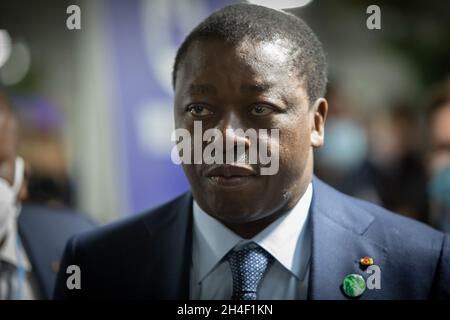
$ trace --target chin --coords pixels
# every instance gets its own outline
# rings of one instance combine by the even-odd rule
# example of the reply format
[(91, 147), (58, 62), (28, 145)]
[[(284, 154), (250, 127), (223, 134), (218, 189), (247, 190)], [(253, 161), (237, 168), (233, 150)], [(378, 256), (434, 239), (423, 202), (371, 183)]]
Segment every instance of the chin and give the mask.
[(231, 223), (246, 223), (261, 219), (262, 209), (260, 205), (260, 202), (244, 203), (240, 201), (227, 200), (227, 201), (211, 203), (207, 212), (214, 216), (216, 218), (224, 222)]

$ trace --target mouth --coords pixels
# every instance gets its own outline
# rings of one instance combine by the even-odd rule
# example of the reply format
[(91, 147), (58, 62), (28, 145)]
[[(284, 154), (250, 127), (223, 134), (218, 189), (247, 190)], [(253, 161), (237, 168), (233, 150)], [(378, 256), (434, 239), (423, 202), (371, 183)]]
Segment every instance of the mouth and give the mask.
[(245, 166), (227, 165), (219, 165), (210, 167), (206, 172), (206, 177), (211, 184), (218, 187), (231, 188), (235, 188), (244, 186), (249, 183), (253, 181), (257, 178), (256, 172), (250, 167)]

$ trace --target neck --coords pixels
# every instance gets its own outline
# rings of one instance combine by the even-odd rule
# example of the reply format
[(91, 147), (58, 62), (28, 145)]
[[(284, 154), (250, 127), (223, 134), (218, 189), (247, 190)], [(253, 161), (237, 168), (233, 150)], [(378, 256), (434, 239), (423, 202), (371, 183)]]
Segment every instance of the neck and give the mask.
[(266, 216), (258, 220), (248, 222), (240, 223), (234, 223), (230, 222), (222, 221), (223, 224), (235, 233), (241, 237), (245, 239), (251, 239), (262, 231), (272, 223), (288, 211), (292, 209), (300, 200), (306, 191), (311, 180), (311, 177), (307, 177), (309, 178), (299, 184), (299, 189), (292, 193), (291, 199), (286, 202), (281, 208)]
[(256, 221), (249, 222), (245, 223), (233, 223), (223, 222), (226, 227), (227, 227), (242, 238), (247, 239), (251, 239), (263, 230), (278, 218), (284, 213), (284, 211), (280, 211), (275, 213)]

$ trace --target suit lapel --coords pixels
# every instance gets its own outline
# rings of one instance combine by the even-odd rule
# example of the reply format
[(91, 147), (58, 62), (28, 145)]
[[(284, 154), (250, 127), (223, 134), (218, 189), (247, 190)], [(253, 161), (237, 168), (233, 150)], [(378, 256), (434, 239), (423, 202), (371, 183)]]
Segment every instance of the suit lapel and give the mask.
[[(349, 298), (342, 292), (341, 283), (348, 274), (360, 274), (366, 279), (370, 276), (359, 264), (360, 257), (369, 256), (374, 259), (374, 263), (382, 270), (386, 260), (386, 249), (373, 242), (363, 235), (373, 221), (374, 217), (354, 204), (343, 195), (326, 185), (316, 178), (313, 178), (313, 197), (311, 206), (312, 250), (312, 256), (309, 291), (309, 299), (331, 299), (336, 300)], [(381, 299), (382, 290), (366, 290), (359, 299)]]
[(146, 297), (154, 297), (160, 299), (189, 299), (189, 286), (191, 259), (192, 237), (192, 197), (190, 193), (186, 193), (172, 203), (169, 209), (157, 213), (149, 216), (144, 220), (150, 236), (149, 243), (149, 248), (150, 254), (144, 255), (146, 260), (143, 264), (145, 268), (146, 279), (141, 282), (147, 286), (144, 290)]

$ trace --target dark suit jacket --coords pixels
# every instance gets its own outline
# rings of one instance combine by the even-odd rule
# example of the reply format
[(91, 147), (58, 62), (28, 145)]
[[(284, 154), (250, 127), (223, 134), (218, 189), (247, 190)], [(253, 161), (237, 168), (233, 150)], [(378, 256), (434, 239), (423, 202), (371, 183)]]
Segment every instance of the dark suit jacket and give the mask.
[(40, 299), (51, 299), (56, 280), (56, 276), (63, 253), (65, 244), (75, 234), (94, 228), (95, 223), (82, 214), (79, 214), (67, 209), (60, 209), (31, 205), (24, 205), (18, 219), (18, 228), (20, 237), (25, 251), (32, 266), (33, 274), (37, 282)]
[[(310, 212), (312, 232), (312, 254), (309, 290), (309, 299), (348, 299), (341, 291), (341, 282), (347, 274), (356, 273), (369, 277), (359, 265), (359, 259), (364, 256), (372, 257), (381, 270), (381, 289), (366, 290), (360, 299), (411, 299), (450, 298), (450, 237), (425, 225), (389, 212), (375, 205), (346, 196), (315, 178), (313, 182), (313, 196)], [(101, 298), (154, 299), (189, 299), (189, 271), (191, 263), (192, 229), (192, 197), (189, 192), (172, 201), (150, 211), (72, 238), (67, 245), (63, 260), (63, 266), (74, 264), (81, 268), (81, 290), (67, 290), (65, 267), (59, 273), (55, 290), (55, 298)]]

